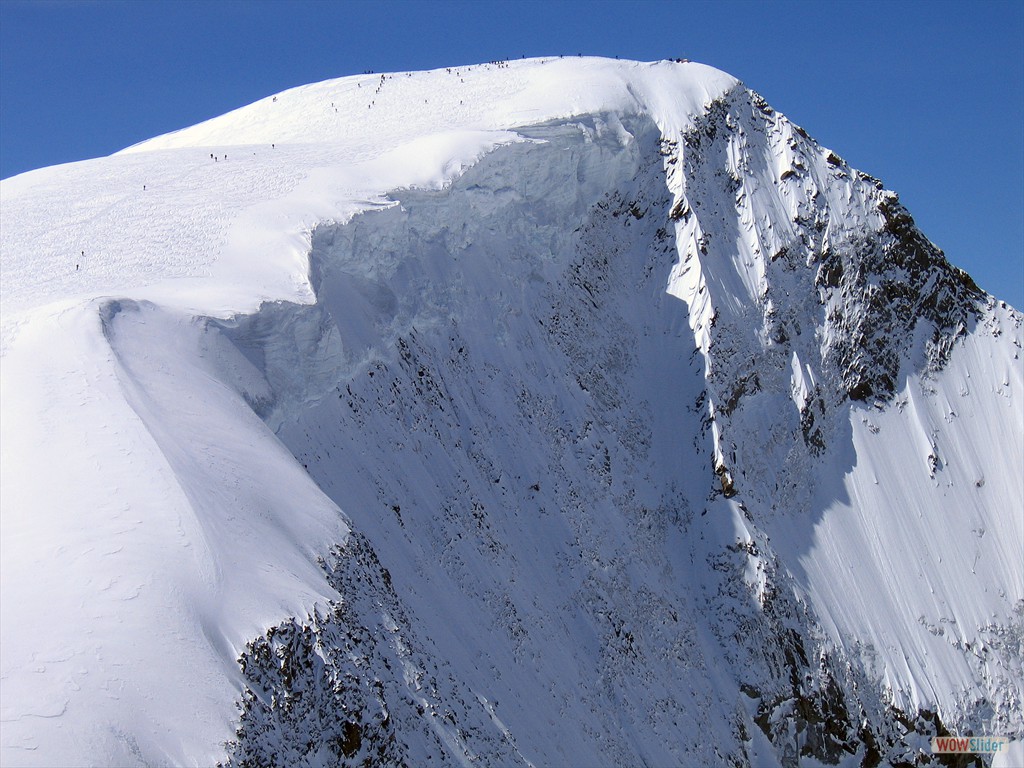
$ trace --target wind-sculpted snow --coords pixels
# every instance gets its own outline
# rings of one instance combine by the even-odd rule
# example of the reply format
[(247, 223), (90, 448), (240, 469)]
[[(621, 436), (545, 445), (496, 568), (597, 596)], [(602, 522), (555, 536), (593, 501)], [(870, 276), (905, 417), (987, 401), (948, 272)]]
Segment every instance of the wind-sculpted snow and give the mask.
[(2, 759), (5, 764), (392, 765), (931, 765), (930, 735), (965, 731), (1021, 737), (1024, 577), (1021, 315), (982, 293), (919, 232), (892, 192), (849, 166), (728, 76), (697, 64), (546, 60), (341, 79), (285, 93), (107, 159), (26, 174), (4, 182), (2, 401)]
[[(892, 671), (913, 648), (929, 671), (927, 684), (884, 676), (896, 706), (906, 709), (939, 706), (944, 713), (962, 704), (977, 662), (970, 649), (984, 637), (990, 616), (1015, 635), (1021, 603), (1022, 484), (1021, 407), (1009, 395), (1021, 388), (1021, 315), (987, 297), (915, 228), (910, 216), (880, 182), (851, 169), (748, 91), (738, 89), (716, 104), (666, 154), (683, 167), (676, 207), (684, 244), (676, 291), (700, 281), (690, 304), (705, 310), (690, 317), (707, 359), (708, 407), (716, 442), (716, 465), (726, 494), (741, 500), (789, 568), (798, 574), (837, 643), (857, 638)], [(998, 712), (1016, 710), (1021, 694), (998, 686), (975, 694)], [(978, 409), (965, 378), (1000, 383), (982, 398), (991, 405)], [(921, 626), (957, 625), (960, 638), (952, 642), (936, 631), (916, 640)], [(993, 666), (1015, 670), (1020, 656), (1010, 651)], [(987, 489), (986, 466), (1010, 485)], [(863, 552), (873, 550), (875, 567), (864, 572)], [(963, 590), (963, 579), (974, 581), (983, 594)], [(995, 718), (1003, 728), (1011, 719), (1006, 713)], [(871, 583), (870, 600), (856, 597)], [(1004, 354), (991, 349), (1009, 343)], [(986, 593), (986, 584), (1004, 585)]]

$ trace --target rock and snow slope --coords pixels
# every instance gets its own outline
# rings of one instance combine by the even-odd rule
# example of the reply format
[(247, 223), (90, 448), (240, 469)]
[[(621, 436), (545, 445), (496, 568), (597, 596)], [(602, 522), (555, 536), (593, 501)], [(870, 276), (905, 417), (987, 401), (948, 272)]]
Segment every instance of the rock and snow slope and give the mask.
[(818, 144), (731, 77), (698, 64), (545, 59), (425, 72), (359, 76), (298, 88), (107, 158), (26, 173), (1, 185), (2, 447), (0, 730), (3, 764), (192, 764), (790, 765), (912, 762), (940, 729), (1021, 735), (1024, 623), (1021, 315), (982, 293), (918, 232), (895, 196)]

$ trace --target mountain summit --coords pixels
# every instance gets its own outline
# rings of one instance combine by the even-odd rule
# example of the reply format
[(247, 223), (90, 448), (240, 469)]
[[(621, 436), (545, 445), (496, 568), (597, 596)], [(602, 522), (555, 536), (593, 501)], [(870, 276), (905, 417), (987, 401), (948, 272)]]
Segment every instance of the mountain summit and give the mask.
[(21, 174), (0, 184), (2, 511), (0, 545), (0, 753), (4, 765), (702, 765), (939, 765), (929, 739), (950, 733), (1024, 737), (1024, 417), (1021, 313), (984, 293), (919, 231), (896, 195), (822, 146), (733, 77), (697, 63), (546, 58), (417, 72), (361, 75), (294, 89), (108, 157)]

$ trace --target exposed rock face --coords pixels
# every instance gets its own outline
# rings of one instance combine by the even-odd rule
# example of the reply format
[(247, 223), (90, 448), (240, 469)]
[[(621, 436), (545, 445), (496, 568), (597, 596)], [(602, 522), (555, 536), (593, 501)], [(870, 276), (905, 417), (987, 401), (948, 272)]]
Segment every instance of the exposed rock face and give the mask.
[[(796, 422), (807, 451), (818, 456), (834, 438), (832, 427), (837, 409), (845, 411), (847, 401), (888, 403), (908, 373), (941, 371), (954, 344), (983, 317), (986, 298), (965, 272), (950, 265), (941, 252), (920, 233), (906, 209), (878, 180), (850, 168), (835, 154), (823, 149), (751, 91), (740, 88), (713, 104), (680, 141), (667, 144), (669, 184), (680, 195), (670, 216), (684, 222), (684, 264), (696, 264), (711, 298), (706, 301), (684, 293), (694, 305), (707, 307), (695, 327), (706, 351), (712, 412), (722, 432), (743, 401), (760, 404), (759, 392), (784, 392), (784, 380), (793, 377), (795, 413), (778, 414), (779, 429), (791, 432)], [(726, 493), (735, 492), (735, 478), (724, 476), (734, 447), (719, 445), (719, 467)], [(772, 454), (770, 461), (786, 463), (786, 455)]]
[(484, 756), (503, 765), (524, 765), (524, 760), (516, 753), (514, 739), (494, 727), (491, 705), (478, 699), (443, 665), (426, 652), (393, 588), (388, 571), (382, 567), (369, 544), (356, 533), (323, 564), (330, 582), (346, 599), (302, 620), (291, 619), (251, 642), (240, 659), (246, 686), (237, 741), (229, 746), (228, 766), (349, 765), (418, 765), (423, 758), (443, 764)]

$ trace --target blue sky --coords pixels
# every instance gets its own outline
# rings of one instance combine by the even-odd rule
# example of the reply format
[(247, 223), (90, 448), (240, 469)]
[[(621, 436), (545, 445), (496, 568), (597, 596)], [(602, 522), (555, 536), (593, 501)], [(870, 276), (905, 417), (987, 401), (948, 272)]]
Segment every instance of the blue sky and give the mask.
[(0, 178), (34, 168), (108, 154), (138, 141), (203, 120), (289, 87), (369, 70), (403, 71), (526, 56), (581, 53), (647, 60), (682, 57), (714, 65), (739, 77), (823, 144), (897, 191), (926, 234), (988, 291), (1024, 309), (1024, 2), (689, 2), (563, 1), (392, 2), (136, 0), (0, 0)]

